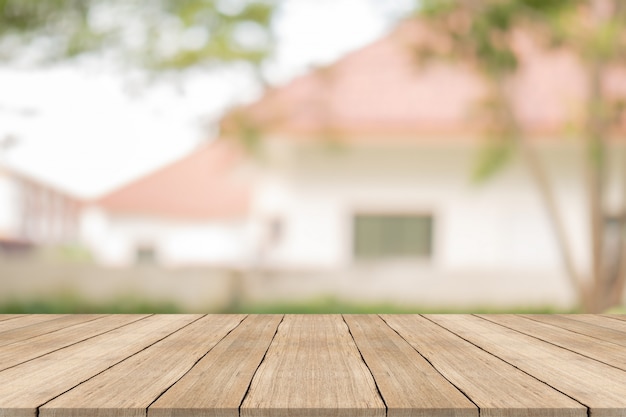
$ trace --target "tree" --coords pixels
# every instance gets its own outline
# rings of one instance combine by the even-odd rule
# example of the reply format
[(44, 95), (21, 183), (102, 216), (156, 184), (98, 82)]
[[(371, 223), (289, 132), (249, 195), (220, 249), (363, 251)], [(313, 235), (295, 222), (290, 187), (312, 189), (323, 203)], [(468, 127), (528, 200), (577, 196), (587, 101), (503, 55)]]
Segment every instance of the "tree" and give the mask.
[(199, 65), (241, 61), (258, 65), (271, 53), (272, 43), (271, 20), (276, 7), (274, 0), (0, 0), (0, 62), (23, 58), (25, 50), (39, 62), (63, 60), (90, 52), (103, 52), (122, 62), (140, 65), (149, 69), (183, 69)]
[[(578, 295), (582, 310), (589, 312), (599, 312), (620, 303), (626, 280), (626, 188), (622, 189), (622, 211), (617, 221), (619, 230), (615, 251), (608, 247), (608, 232), (605, 226), (605, 201), (609, 166), (608, 153), (619, 148), (609, 139), (623, 121), (624, 98), (607, 94), (606, 75), (609, 70), (624, 64), (626, 57), (626, 1), (615, 0), (423, 0), (419, 12), (424, 21), (445, 40), (449, 53), (469, 63), (480, 72), (489, 87), (488, 109), (491, 122), (489, 136), (494, 138), (485, 149), (477, 170), (478, 175), (485, 178), (496, 172), (504, 163), (510, 149), (518, 150), (529, 169), (545, 206), (567, 274)], [(578, 134), (584, 140), (586, 167), (583, 173), (589, 216), (591, 267), (589, 271), (579, 271), (575, 264), (562, 210), (558, 204), (551, 178), (534, 145), (522, 129), (513, 108), (510, 94), (506, 87), (518, 69), (520, 60), (514, 45), (515, 38), (521, 33), (531, 37), (545, 48), (563, 48), (576, 55), (585, 74), (587, 94), (583, 119)], [(420, 55), (432, 57), (442, 51), (429, 46), (420, 51)]]
[(100, 54), (106, 62), (121, 64), (124, 69), (141, 68), (151, 75), (174, 73), (193, 68), (204, 67), (209, 69), (230, 64), (243, 63), (257, 76), (257, 80), (264, 83), (262, 64), (273, 52), (274, 40), (271, 23), (279, 0), (0, 0), (0, 65), (24, 61), (28, 64), (43, 65), (69, 61), (88, 55)]

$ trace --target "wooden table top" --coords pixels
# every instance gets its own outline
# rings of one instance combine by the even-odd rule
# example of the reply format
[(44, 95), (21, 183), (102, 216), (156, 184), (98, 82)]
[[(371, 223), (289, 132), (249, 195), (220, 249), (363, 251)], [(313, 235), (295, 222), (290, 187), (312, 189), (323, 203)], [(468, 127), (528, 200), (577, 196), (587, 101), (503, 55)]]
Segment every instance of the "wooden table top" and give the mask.
[(618, 315), (0, 315), (0, 416), (336, 416), (599, 416), (626, 416), (626, 316)]

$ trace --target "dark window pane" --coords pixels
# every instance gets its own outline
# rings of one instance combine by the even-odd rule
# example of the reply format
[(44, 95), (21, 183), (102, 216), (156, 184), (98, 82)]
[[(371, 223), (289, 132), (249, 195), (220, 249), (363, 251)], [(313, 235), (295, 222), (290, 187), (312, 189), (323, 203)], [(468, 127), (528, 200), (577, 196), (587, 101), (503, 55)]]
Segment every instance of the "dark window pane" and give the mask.
[(136, 264), (152, 264), (156, 263), (156, 251), (154, 247), (150, 246), (145, 246), (143, 245), (136, 248)]
[(433, 220), (431, 215), (369, 215), (361, 214), (354, 217), (354, 254), (357, 259), (404, 258), (425, 258), (431, 256), (432, 248), (432, 238)]

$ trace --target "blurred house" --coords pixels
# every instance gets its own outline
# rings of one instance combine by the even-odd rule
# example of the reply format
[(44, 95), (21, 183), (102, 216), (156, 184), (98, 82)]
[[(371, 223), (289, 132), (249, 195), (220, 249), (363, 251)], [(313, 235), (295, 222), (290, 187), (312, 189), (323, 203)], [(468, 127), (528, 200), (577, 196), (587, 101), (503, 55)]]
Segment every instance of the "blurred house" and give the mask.
[[(295, 298), (328, 293), (350, 298), (402, 301), (430, 305), (569, 305), (576, 299), (566, 277), (554, 235), (536, 185), (518, 154), (491, 180), (477, 184), (471, 177), (489, 124), (480, 111), (480, 101), (489, 87), (465, 63), (448, 61), (418, 65), (415, 46), (431, 40), (431, 35), (417, 24), (405, 23), (386, 37), (348, 55), (329, 67), (319, 68), (265, 94), (258, 102), (231, 112), (221, 122), (222, 138), (187, 158), (100, 199), (98, 211), (92, 214), (89, 236), (102, 260), (114, 263), (157, 258), (166, 263), (195, 262), (236, 264), (265, 272), (248, 283), (248, 291), (264, 298)], [(573, 57), (564, 52), (544, 52), (526, 38), (518, 42), (522, 57), (519, 74), (508, 87), (523, 134), (532, 141), (548, 168), (578, 266), (589, 267), (587, 209), (583, 186), (584, 148), (568, 130), (580, 111), (585, 92), (584, 74)], [(616, 180), (607, 193), (612, 211), (606, 214), (609, 228), (622, 213), (622, 184)], [(626, 93), (626, 76), (616, 72), (607, 80), (613, 91)], [(621, 147), (610, 158), (623, 158)], [(248, 153), (239, 152), (239, 145), (246, 145)]]
[(251, 189), (249, 183), (238, 174), (239, 166), (242, 161), (241, 152), (228, 144), (217, 143), (205, 146), (184, 158), (118, 189), (89, 204), (83, 215), (82, 226), (83, 239), (98, 260), (105, 265), (129, 266), (138, 263), (174, 266), (191, 265), (231, 266), (240, 262), (242, 245), (241, 241), (246, 230), (246, 222)]
[(81, 201), (75, 197), (39, 181), (4, 167), (0, 167), (0, 255), (27, 252), (40, 246), (52, 246), (74, 244), (79, 240), (79, 219), (81, 207)]
[[(466, 62), (447, 60), (420, 62), (419, 46), (438, 43), (435, 36), (417, 22), (405, 22), (386, 37), (348, 55), (328, 67), (317, 69), (269, 92), (259, 101), (233, 112), (221, 122), (223, 135), (236, 137), (256, 147), (258, 173), (252, 212), (256, 222), (265, 224), (267, 238), (259, 244), (265, 266), (279, 268), (314, 268), (333, 271), (328, 287), (345, 294), (372, 298), (452, 305), (482, 304), (568, 304), (574, 300), (553, 230), (535, 181), (517, 149), (501, 171), (481, 184), (471, 179), (492, 122), (483, 112), (489, 86)], [(521, 58), (518, 74), (505, 88), (512, 98), (514, 111), (525, 138), (531, 141), (547, 168), (577, 265), (582, 272), (590, 268), (589, 205), (585, 189), (585, 144), (576, 136), (576, 122), (583, 123), (587, 81), (579, 62), (565, 51), (547, 51), (521, 35), (515, 44)], [(613, 180), (606, 192), (608, 208), (605, 226), (618, 233), (625, 204), (623, 168), (626, 163), (625, 147), (612, 139), (608, 174)], [(616, 69), (606, 75), (607, 94), (626, 97), (626, 72)], [(615, 136), (623, 137), (626, 127)]]

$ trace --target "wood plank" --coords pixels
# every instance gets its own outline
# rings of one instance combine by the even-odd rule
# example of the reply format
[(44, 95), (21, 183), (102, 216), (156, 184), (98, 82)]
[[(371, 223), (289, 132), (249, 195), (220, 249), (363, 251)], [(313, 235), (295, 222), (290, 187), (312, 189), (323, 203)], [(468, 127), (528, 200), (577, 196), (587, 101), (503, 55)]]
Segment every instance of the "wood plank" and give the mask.
[(0, 371), (76, 343), (123, 326), (146, 317), (147, 315), (114, 314), (116, 315), (102, 315), (93, 320), (76, 324), (59, 330), (54, 332), (48, 333), (25, 340), (0, 347)]
[(0, 347), (21, 341), (23, 341), (45, 334), (54, 332), (73, 325), (97, 319), (100, 315), (92, 314), (86, 314), (80, 315), (69, 314), (67, 315), (61, 315), (54, 319), (41, 322), (18, 328), (14, 328), (0, 333)]
[(65, 315), (57, 314), (35, 314), (31, 315), (27, 315), (0, 322), (0, 346), (5, 344), (5, 337), (11, 343), (12, 341), (11, 334), (20, 328), (27, 327), (33, 325), (50, 321), (63, 317)]
[(26, 416), (35, 417), (38, 408), (54, 398), (164, 338), (184, 326), (199, 319), (202, 315), (154, 315), (107, 333), (62, 349), (0, 372), (0, 416), (9, 416), (17, 417)]
[(375, 315), (344, 315), (345, 320), (364, 360), (371, 372), (387, 407), (387, 417), (470, 416), (478, 417), (478, 408), (447, 380), (412, 347), (379, 317)]
[[(567, 314), (563, 315), (534, 314), (530, 315), (522, 315), (524, 317), (543, 323), (555, 326), (577, 333), (623, 346), (626, 346), (626, 322), (617, 321), (592, 315), (575, 315)], [(612, 328), (607, 326), (606, 320), (616, 323)], [(580, 316), (587, 316), (592, 319), (591, 322)], [(615, 329), (621, 326), (623, 331)], [(600, 322), (606, 326), (599, 325)], [(598, 320), (593, 320), (594, 316)], [(611, 323), (607, 323), (610, 327)]]
[(604, 314), (600, 316), (609, 318), (614, 319), (625, 321), (626, 321), (626, 315), (624, 314)]
[(513, 315), (478, 315), (485, 319), (553, 344), (626, 371), (626, 349), (619, 345), (574, 332), (547, 324), (528, 319), (524, 317)]
[(148, 408), (148, 417), (239, 417), (239, 409), (255, 372), (262, 360), (282, 319), (282, 315), (254, 315), (246, 318), (242, 323), (220, 342), (185, 375)]
[(567, 315), (567, 317), (573, 320), (580, 321), (598, 326), (600, 327), (612, 329), (612, 330), (621, 332), (626, 333), (626, 322), (621, 320), (601, 315), (589, 314), (577, 314), (575, 315)]
[(0, 314), (0, 321), (10, 320), (15, 318), (22, 317), (26, 314)]
[(241, 407), (241, 415), (245, 417), (252, 416), (290, 417), (303, 416), (343, 416), (350, 415), (383, 417), (385, 413), (385, 406), (377, 391), (376, 385), (368, 368), (364, 363), (344, 321), (337, 315), (286, 315), (279, 326), (278, 331), (252, 381), (248, 394), (245, 398)]
[(418, 351), (445, 377), (469, 397), (480, 409), (480, 416), (506, 417), (519, 416), (529, 417), (534, 416), (571, 416), (586, 417), (587, 413), (586, 407), (492, 355), (480, 349), (425, 318), (415, 315), (382, 315), (383, 319)]
[(85, 417), (98, 416), (104, 413), (118, 417), (136, 417), (145, 416), (149, 405), (193, 367), (196, 362), (200, 359), (244, 319), (245, 315), (211, 315), (200, 319), (172, 334), (139, 353), (125, 360), (49, 402), (39, 409), (39, 417), (63, 416), (68, 417)]
[(554, 345), (544, 342), (476, 316), (460, 315), (423, 315), (474, 344), (560, 391), (588, 407), (594, 417), (605, 417), (622, 416), (626, 414), (626, 372)]

